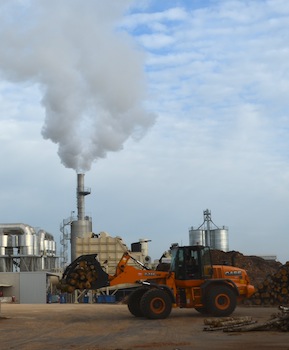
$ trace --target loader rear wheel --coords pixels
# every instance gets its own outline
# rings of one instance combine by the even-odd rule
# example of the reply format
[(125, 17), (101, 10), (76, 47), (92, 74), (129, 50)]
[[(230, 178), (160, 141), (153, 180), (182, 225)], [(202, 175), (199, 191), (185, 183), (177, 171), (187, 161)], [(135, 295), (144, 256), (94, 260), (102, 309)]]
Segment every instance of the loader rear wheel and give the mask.
[(169, 295), (166, 291), (154, 288), (155, 289), (149, 289), (143, 296), (141, 300), (140, 307), (142, 312), (144, 316), (150, 319), (164, 319), (168, 317), (171, 311), (172, 307), (172, 301)]
[(129, 295), (128, 302), (128, 308), (132, 315), (133, 315), (136, 317), (142, 317), (143, 315), (140, 306), (141, 299), (144, 294), (144, 293), (148, 291), (148, 288), (144, 287), (141, 287), (136, 289)]
[(214, 316), (219, 317), (223, 317), (231, 315), (235, 309), (237, 304), (237, 298), (236, 294), (230, 287), (224, 286), (213, 286), (208, 293), (206, 300), (206, 307), (208, 312)]

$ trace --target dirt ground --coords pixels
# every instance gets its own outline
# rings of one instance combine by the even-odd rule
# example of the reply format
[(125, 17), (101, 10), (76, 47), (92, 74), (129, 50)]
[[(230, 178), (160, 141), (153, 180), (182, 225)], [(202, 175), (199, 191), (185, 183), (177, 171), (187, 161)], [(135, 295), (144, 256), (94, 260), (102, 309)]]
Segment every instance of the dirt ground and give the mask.
[[(164, 320), (150, 320), (133, 317), (129, 312), (126, 305), (112, 304), (48, 304), (40, 305), (2, 304), (0, 314), (0, 349), (47, 350), (74, 350), (78, 349), (91, 350), (139, 350), (158, 349), (162, 350), (215, 349), (237, 349), (247, 350), (260, 348), (265, 349), (283, 349), (289, 350), (289, 333), (264, 331), (226, 333), (221, 331), (203, 331), (204, 325), (204, 317), (194, 310), (186, 309), (173, 309), (170, 317)], [(233, 316), (251, 316), (260, 323), (268, 320), (272, 314), (278, 312), (278, 308), (260, 307), (248, 307), (242, 306), (237, 308)]]

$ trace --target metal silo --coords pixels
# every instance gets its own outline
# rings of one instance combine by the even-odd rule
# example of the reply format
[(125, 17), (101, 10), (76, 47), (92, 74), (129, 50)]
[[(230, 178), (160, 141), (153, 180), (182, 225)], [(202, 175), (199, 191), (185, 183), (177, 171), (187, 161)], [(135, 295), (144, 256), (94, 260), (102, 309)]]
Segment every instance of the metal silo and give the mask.
[(223, 227), (221, 230), (220, 228), (216, 229), (210, 231), (210, 237), (211, 247), (212, 249), (221, 250), (225, 252), (229, 251), (228, 231), (228, 229), (223, 226)]
[(211, 218), (211, 211), (207, 209), (203, 211), (204, 217), (204, 221), (201, 226), (196, 229), (191, 228), (189, 231), (189, 235), (190, 245), (195, 245), (199, 244), (201, 245), (208, 246), (212, 249), (221, 250), (226, 252), (229, 251), (228, 229), (224, 226), (221, 228), (215, 225)]
[(191, 229), (189, 231), (189, 239), (190, 245), (206, 245), (205, 240), (205, 230), (201, 229), (193, 229), (193, 227), (191, 227)]

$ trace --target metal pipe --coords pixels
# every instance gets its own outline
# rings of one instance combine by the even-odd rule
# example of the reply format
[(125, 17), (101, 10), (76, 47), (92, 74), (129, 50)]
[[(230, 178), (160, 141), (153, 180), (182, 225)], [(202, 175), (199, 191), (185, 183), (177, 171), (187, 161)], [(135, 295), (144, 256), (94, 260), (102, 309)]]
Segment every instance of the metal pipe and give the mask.
[(83, 196), (84, 190), (84, 174), (77, 174), (77, 202), (78, 216), (78, 220), (84, 220), (85, 212), (85, 207), (84, 194)]

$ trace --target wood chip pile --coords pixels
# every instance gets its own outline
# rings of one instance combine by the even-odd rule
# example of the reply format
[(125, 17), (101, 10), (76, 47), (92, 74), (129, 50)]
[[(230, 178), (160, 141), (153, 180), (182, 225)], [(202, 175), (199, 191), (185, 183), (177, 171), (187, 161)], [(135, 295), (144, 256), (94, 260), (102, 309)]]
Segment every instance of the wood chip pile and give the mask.
[(255, 286), (264, 281), (267, 276), (276, 273), (282, 264), (279, 262), (272, 260), (266, 260), (260, 257), (254, 256), (246, 256), (239, 252), (235, 251), (224, 252), (219, 250), (211, 250), (213, 264), (222, 264), (226, 263), (230, 265), (242, 268), (246, 270), (249, 276), (251, 283)]
[(289, 261), (284, 266), (279, 262), (271, 260), (266, 260), (260, 257), (254, 256), (245, 256), (237, 251), (225, 252), (217, 250), (212, 250), (212, 256), (213, 264), (224, 264), (224, 263), (245, 269), (249, 276), (251, 282), (257, 290), (250, 299), (245, 301), (246, 304), (261, 305), (289, 305)]

